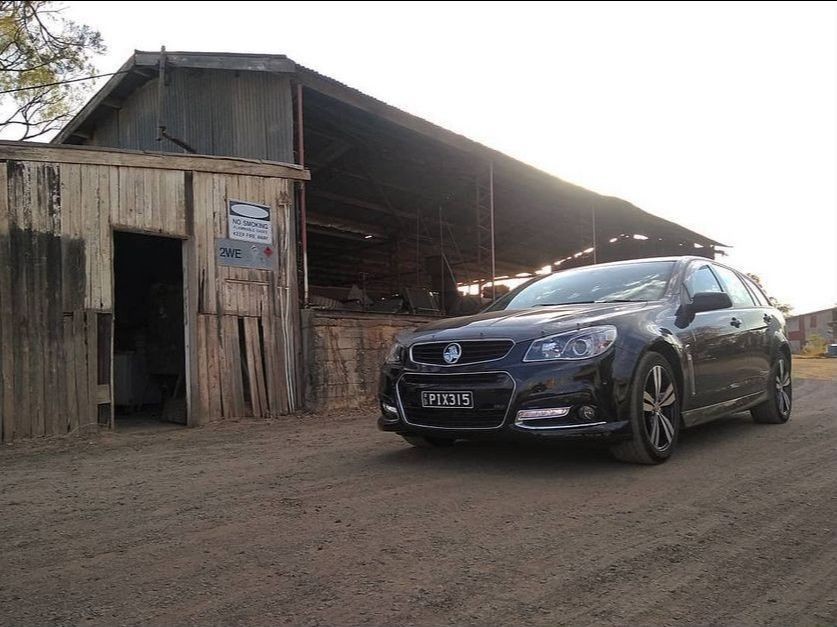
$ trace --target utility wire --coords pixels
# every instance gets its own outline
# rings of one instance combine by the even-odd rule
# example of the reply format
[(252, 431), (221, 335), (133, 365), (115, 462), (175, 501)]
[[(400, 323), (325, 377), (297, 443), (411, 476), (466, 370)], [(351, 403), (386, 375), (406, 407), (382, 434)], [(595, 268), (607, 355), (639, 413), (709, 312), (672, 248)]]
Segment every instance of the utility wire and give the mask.
[(84, 81), (110, 76), (127, 73), (132, 70), (123, 70), (120, 71), (70, 79), (37, 85), (14, 88), (0, 91), (0, 95), (17, 92), (37, 89)]

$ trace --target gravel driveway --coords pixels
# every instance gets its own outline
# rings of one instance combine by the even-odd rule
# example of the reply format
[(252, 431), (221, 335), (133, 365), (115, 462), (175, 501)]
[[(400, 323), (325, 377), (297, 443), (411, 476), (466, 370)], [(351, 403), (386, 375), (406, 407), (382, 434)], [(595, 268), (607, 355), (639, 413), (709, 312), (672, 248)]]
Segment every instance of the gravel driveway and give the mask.
[(0, 624), (63, 623), (134, 624), (138, 623), (439, 624), (763, 623), (779, 625), (837, 623), (837, 360), (797, 362), (794, 418), (785, 426), (755, 425), (743, 414), (685, 432), (674, 459), (658, 467), (638, 467), (616, 463), (603, 451), (588, 447), (465, 444), (438, 451), (413, 450), (394, 435), (377, 432), (372, 416), (307, 417), (148, 433), (110, 433), (86, 440), (76, 438), (18, 444), (0, 449)]

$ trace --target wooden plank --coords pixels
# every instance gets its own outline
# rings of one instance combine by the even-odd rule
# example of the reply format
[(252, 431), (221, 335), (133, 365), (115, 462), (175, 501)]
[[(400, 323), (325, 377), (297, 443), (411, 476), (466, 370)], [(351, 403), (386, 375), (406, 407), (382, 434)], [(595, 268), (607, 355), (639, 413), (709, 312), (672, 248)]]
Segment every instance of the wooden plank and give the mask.
[(247, 378), (247, 383), (250, 401), (250, 416), (260, 416), (262, 413), (258, 385), (255, 375), (256, 367), (256, 359), (254, 353), (255, 348), (253, 344), (251, 319), (244, 317), (244, 337), (245, 355), (244, 355)]
[(262, 347), (259, 334), (258, 318), (252, 317), (244, 317), (247, 354), (248, 376), (254, 416), (266, 416), (268, 412), (264, 376)]
[(310, 173), (299, 166), (275, 162), (216, 156), (132, 151), (99, 147), (94, 148), (82, 146), (36, 144), (0, 141), (0, 160), (19, 160), (56, 163), (67, 163), (175, 170), (188, 170), (218, 174), (284, 178), (298, 180), (310, 180)]
[(129, 193), (127, 185), (129, 177), (129, 169), (118, 166), (117, 171), (118, 203), (117, 210), (111, 217), (111, 222), (114, 228), (133, 224), (129, 217), (132, 205), (133, 194)]
[(14, 328), (14, 317), (10, 268), (10, 237), (7, 166), (6, 162), (0, 162), (0, 348), (0, 414), (0, 442), (11, 442), (15, 436), (15, 393), (14, 358), (16, 347)]
[(63, 316), (64, 348), (64, 358), (63, 367), (66, 380), (66, 394), (63, 430), (65, 433), (75, 431), (78, 427), (79, 422), (76, 373), (77, 373), (75, 330), (74, 319), (81, 314)]
[(199, 390), (200, 382), (197, 369), (197, 338), (196, 329), (199, 308), (198, 303), (199, 282), (198, 277), (197, 244), (194, 221), (194, 180), (192, 173), (186, 172), (184, 176), (186, 222), (184, 231), (192, 237), (182, 243), (184, 290), (184, 313), (185, 367), (187, 410), (187, 425), (192, 426), (200, 424), (202, 415), (199, 410)]
[(162, 213), (162, 227), (166, 233), (174, 235), (185, 235), (185, 211), (184, 180), (183, 173), (176, 171), (157, 171), (160, 182), (160, 206)]
[(266, 411), (267, 415), (272, 417), (282, 413), (280, 410), (275, 372), (276, 360), (275, 361), (276, 346), (273, 342), (272, 326), (270, 323), (270, 316), (258, 317), (257, 319), (263, 339), (261, 346), (263, 357), (263, 374), (264, 378)]
[(96, 389), (96, 400), (97, 404), (103, 404), (110, 403), (111, 399), (111, 386), (108, 384), (97, 384)]
[(31, 167), (32, 164), (26, 164), (32, 173), (28, 197), (33, 230), (25, 235), (30, 239), (32, 248), (31, 269), (29, 288), (29, 310), (31, 334), (29, 340), (31, 345), (29, 389), (31, 402), (30, 409), (32, 420), (32, 435), (38, 437), (46, 434), (45, 398), (48, 349), (46, 310), (51, 295), (47, 292), (46, 278), (47, 252), (46, 218), (47, 208), (46, 203), (44, 167), (41, 163)]
[(183, 210), (178, 212), (176, 221), (173, 228), (173, 232), (177, 233), (181, 233), (188, 237), (192, 232), (188, 214), (191, 212), (191, 207), (187, 207), (187, 197), (191, 194), (192, 172), (184, 173), (177, 172), (179, 183), (171, 185), (174, 191), (174, 203)]
[(265, 315), (261, 320), (264, 332), (264, 343), (266, 372), (265, 372), (267, 395), (272, 415), (288, 414), (288, 400), (286, 386), (282, 342), (278, 319), (271, 315)]
[(220, 376), (221, 409), (221, 417), (227, 418), (235, 415), (235, 409), (234, 400), (235, 396), (233, 384), (233, 380), (236, 373), (232, 370), (231, 363), (231, 358), (229, 354), (229, 340), (227, 335), (225, 322), (226, 317), (222, 316), (215, 316), (214, 324), (219, 339), (218, 356)]
[(97, 320), (95, 311), (85, 311), (87, 363), (87, 381), (88, 390), (87, 395), (88, 405), (83, 424), (88, 424), (93, 425), (98, 424), (98, 409), (97, 405), (98, 387), (98, 351)]
[(208, 266), (207, 233), (208, 227), (206, 217), (206, 208), (208, 204), (208, 187), (211, 183), (211, 177), (196, 172), (193, 176), (192, 189), (192, 223), (193, 227), (192, 238), (194, 249), (195, 267), (194, 274), (196, 278), (195, 287), (197, 293), (196, 297), (198, 313), (214, 313), (210, 300), (210, 290), (207, 281)]
[(83, 307), (86, 287), (85, 282), (84, 243), (80, 234), (81, 170), (80, 165), (66, 164), (60, 167), (60, 227), (62, 254), (61, 298), (63, 312), (70, 312)]
[(144, 224), (141, 226), (146, 230), (156, 232), (164, 231), (163, 227), (164, 221), (162, 217), (163, 206), (161, 208), (161, 177), (158, 170), (145, 169), (143, 171), (144, 215)]
[(231, 388), (229, 417), (241, 417), (246, 415), (242, 375), (241, 346), (239, 336), (238, 318), (234, 316), (222, 316), (222, 323), (225, 352)]
[(271, 179), (266, 182), (266, 195), (277, 204), (276, 215), (276, 248), (279, 265), (275, 284), (274, 301), (276, 320), (276, 337), (281, 346), (280, 352), (283, 365), (283, 379), (289, 412), (297, 408), (297, 400), (303, 395), (302, 346), (298, 310), (299, 298), (298, 294), (297, 273), (296, 220), (293, 208), (290, 204), (291, 185), (289, 181)]
[(224, 191), (223, 180), (217, 181), (213, 175), (201, 173), (195, 173), (193, 179), (194, 198), (193, 203), (194, 225), (194, 235), (196, 250), (199, 295), (198, 300), (200, 313), (214, 313), (218, 312), (216, 277), (217, 277), (214, 251), (216, 214), (215, 206), (224, 202), (223, 197)]
[(60, 434), (65, 432), (63, 425), (66, 378), (63, 374), (64, 363), (63, 346), (63, 256), (61, 230), (60, 173), (58, 168), (51, 165), (48, 178), (49, 193), (47, 198), (51, 233), (46, 239), (46, 286), (45, 290), (46, 306), (46, 342), (47, 350), (45, 356), (45, 431), (49, 434)]
[(31, 222), (27, 225), (24, 215), (28, 200), (24, 178), (27, 174), (20, 163), (10, 162), (8, 166), (8, 199), (10, 211), (10, 228), (9, 269), (11, 281), (11, 303), (13, 308), (12, 331), (14, 362), (14, 389), (15, 437), (28, 437), (32, 435), (33, 423), (30, 408), (30, 362), (31, 343), (29, 305), (32, 269)]
[(97, 195), (98, 191), (98, 173), (95, 166), (89, 166), (81, 169), (81, 202), (80, 206), (81, 218), (81, 233), (85, 243), (85, 263), (86, 291), (84, 305), (85, 309), (98, 309), (100, 305), (100, 279), (98, 266), (99, 252), (99, 224)]
[(209, 386), (208, 369), (206, 327), (205, 320), (206, 316), (199, 315), (197, 321), (197, 363), (199, 402), (199, 424), (204, 424), (211, 419), (210, 413)]
[(73, 317), (73, 336), (75, 367), (75, 376), (77, 407), (76, 415), (72, 423), (76, 429), (81, 429), (90, 422), (90, 411), (88, 377), (88, 353), (86, 343), (86, 313), (78, 310)]
[[(248, 72), (292, 73), (296, 72), (296, 63), (287, 57), (274, 55), (264, 55), (256, 53), (216, 54), (211, 55), (187, 53), (167, 52), (166, 56), (167, 62), (174, 66), (193, 68), (228, 70)], [(153, 52), (136, 51), (134, 58), (135, 66), (151, 68), (156, 73), (159, 61), (159, 53)]]
[(113, 310), (112, 277), (113, 268), (112, 259), (112, 254), (113, 241), (110, 223), (112, 209), (111, 202), (111, 176), (112, 168), (101, 166), (98, 170), (97, 201), (98, 209), (97, 215), (98, 221), (98, 250), (97, 267), (99, 278), (100, 308), (106, 310)]
[(209, 391), (209, 416), (211, 420), (216, 420), (222, 417), (221, 395), (220, 382), (221, 377), (220, 366), (220, 361), (218, 356), (219, 348), (219, 340), (217, 330), (217, 316), (205, 316), (204, 320), (206, 331), (207, 384)]

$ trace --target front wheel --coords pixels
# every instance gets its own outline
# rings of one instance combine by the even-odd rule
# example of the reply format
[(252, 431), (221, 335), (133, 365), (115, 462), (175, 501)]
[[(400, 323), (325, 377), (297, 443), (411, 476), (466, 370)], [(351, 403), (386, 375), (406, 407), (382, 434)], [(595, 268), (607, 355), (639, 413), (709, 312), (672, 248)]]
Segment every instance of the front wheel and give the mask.
[(759, 405), (751, 409), (751, 414), (755, 422), (765, 424), (781, 424), (787, 422), (791, 414), (793, 393), (790, 367), (786, 357), (782, 355), (777, 360), (771, 369), (771, 373), (768, 382), (768, 399)]
[(675, 448), (679, 433), (681, 420), (677, 386), (672, 366), (661, 354), (649, 352), (641, 359), (636, 371), (631, 393), (631, 439), (617, 444), (611, 447), (611, 453), (619, 460), (633, 463), (648, 464), (658, 464), (667, 460)]

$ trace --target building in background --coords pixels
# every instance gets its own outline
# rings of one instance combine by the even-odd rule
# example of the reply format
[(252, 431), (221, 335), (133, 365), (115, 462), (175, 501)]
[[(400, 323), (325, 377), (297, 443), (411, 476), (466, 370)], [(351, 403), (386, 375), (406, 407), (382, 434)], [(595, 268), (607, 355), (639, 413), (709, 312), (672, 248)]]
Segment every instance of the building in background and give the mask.
[(837, 306), (832, 308), (786, 317), (788, 338), (794, 353), (801, 353), (805, 347), (806, 342), (814, 335), (818, 335), (830, 344), (837, 341)]
[[(281, 55), (136, 51), (55, 139), (54, 143), (166, 153), (192, 153), (296, 164), (310, 171), (310, 181), (295, 184), (289, 200), (298, 260), (296, 313), (302, 319), (305, 404), (312, 409), (337, 410), (368, 404), (374, 397), (379, 364), (396, 330), (421, 324), (422, 317), (473, 313), (484, 304), (478, 295), (495, 296), (494, 280), (530, 277), (536, 272), (632, 258), (693, 254), (714, 258), (723, 244), (644, 211), (624, 200), (589, 191), (389, 105)], [(499, 126), (527, 113), (527, 89), (500, 75), (488, 91), (509, 101), (507, 119), (496, 119)], [(220, 205), (233, 201), (260, 202), (247, 187), (233, 192), (220, 188), (211, 190)], [(199, 312), (211, 309), (212, 301), (198, 303)], [(220, 237), (228, 237), (219, 221)], [(451, 97), (440, 90), (439, 100)]]

